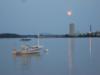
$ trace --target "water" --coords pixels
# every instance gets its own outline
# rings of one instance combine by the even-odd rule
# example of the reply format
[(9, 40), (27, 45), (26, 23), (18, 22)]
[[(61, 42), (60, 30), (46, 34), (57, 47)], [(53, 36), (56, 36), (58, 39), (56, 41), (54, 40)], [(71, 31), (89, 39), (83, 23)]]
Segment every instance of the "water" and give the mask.
[[(100, 39), (98, 38), (78, 38), (72, 39), (74, 38), (70, 38), (62, 39), (64, 38), (54, 39), (50, 39), (46, 38), (48, 39), (41, 39), (40, 42), (41, 40), (40, 45), (41, 43), (44, 47), (45, 48), (41, 49), (41, 53), (33, 55), (29, 55), (17, 56), (12, 55), (12, 51), (14, 47), (15, 48), (19, 49), (22, 44), (27, 44), (32, 45), (36, 43), (36, 39), (32, 39), (32, 41), (26, 42), (21, 42), (20, 39), (0, 39), (0, 75), (100, 75), (100, 49)], [(48, 52), (43, 51), (46, 49), (48, 49)]]

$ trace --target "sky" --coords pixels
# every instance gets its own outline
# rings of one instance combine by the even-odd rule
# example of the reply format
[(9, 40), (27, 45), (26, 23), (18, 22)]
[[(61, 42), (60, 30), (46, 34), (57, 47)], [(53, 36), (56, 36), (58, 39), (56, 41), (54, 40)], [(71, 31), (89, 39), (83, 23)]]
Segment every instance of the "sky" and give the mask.
[[(64, 34), (68, 33), (69, 29), (69, 25), (70, 23), (74, 23), (75, 24), (75, 28), (76, 32), (88, 32), (89, 30), (89, 26), (91, 23), (94, 32), (95, 31), (99, 31), (100, 29), (100, 7), (100, 1), (98, 0), (0, 0), (0, 33), (10, 33), (27, 34), (33, 34), (42, 33), (59, 34)], [(70, 9), (72, 12), (72, 16), (68, 16), (67, 13)]]

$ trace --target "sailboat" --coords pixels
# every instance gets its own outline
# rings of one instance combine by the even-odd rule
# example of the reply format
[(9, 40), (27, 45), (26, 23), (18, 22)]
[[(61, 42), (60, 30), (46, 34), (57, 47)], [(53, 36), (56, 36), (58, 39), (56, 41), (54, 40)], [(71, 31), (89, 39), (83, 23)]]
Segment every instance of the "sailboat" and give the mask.
[(27, 45), (23, 45), (21, 48), (21, 50), (17, 51), (15, 50), (17, 49), (13, 49), (13, 54), (20, 55), (26, 54), (30, 54), (39, 53), (41, 48), (42, 48), (44, 47), (40, 45), (39, 42), (39, 35), (38, 33), (37, 41), (37, 45), (35, 45), (31, 46), (31, 47)]

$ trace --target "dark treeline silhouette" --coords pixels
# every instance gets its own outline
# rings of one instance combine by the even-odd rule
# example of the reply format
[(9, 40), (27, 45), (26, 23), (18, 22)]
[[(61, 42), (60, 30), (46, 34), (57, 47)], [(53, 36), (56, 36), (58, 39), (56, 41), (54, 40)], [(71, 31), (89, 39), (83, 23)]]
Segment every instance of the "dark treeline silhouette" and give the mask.
[(55, 34), (39, 34), (39, 36), (37, 35), (23, 35), (12, 33), (2, 33), (0, 34), (0, 38), (38, 38), (36, 37), (43, 38), (76, 38), (80, 37), (78, 38), (83, 37), (83, 38), (86, 37), (100, 37), (100, 32), (94, 32), (90, 33), (77, 33), (79, 34), (76, 33), (72, 35), (70, 34), (63, 34), (59, 35)]

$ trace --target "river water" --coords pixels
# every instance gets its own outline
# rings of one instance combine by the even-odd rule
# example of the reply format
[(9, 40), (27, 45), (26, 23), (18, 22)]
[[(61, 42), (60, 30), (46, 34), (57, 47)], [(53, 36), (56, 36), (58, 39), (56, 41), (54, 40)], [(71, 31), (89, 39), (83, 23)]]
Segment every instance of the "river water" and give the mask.
[[(40, 39), (40, 44), (44, 46), (40, 53), (31, 55), (16, 56), (12, 54), (12, 51), (15, 47), (18, 50), (20, 50), (20, 46), (24, 44), (30, 45), (31, 46), (37, 43), (37, 39), (32, 39), (31, 41), (23, 42), (19, 40), (21, 39), (0, 39), (0, 75), (100, 75), (100, 39), (98, 38), (48, 38), (44, 39)], [(48, 52), (45, 52), (46, 49), (48, 49)]]

